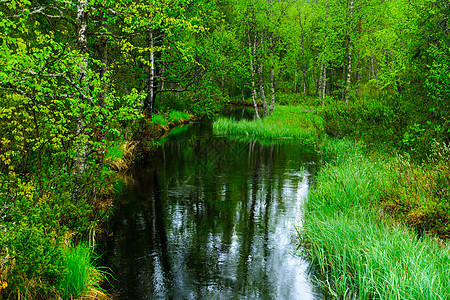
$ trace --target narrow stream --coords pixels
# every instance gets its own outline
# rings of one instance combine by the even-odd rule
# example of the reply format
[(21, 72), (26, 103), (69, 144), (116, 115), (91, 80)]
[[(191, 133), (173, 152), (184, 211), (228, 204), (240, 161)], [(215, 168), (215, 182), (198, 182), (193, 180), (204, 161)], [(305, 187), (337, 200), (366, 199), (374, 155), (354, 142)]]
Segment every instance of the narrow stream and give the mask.
[(213, 136), (210, 124), (193, 124), (179, 130), (168, 137), (167, 142), (159, 148), (148, 165), (140, 166), (133, 175), (122, 178), (123, 190), (112, 225), (113, 237), (107, 242), (106, 255), (107, 261), (117, 281), (112, 282), (119, 299), (324, 299), (320, 290), (311, 283), (309, 263), (299, 253), (296, 229), (302, 225), (302, 205), (307, 197), (309, 186), (318, 167), (318, 156), (295, 145), (278, 145), (264, 146), (255, 142), (247, 143), (237, 142)]

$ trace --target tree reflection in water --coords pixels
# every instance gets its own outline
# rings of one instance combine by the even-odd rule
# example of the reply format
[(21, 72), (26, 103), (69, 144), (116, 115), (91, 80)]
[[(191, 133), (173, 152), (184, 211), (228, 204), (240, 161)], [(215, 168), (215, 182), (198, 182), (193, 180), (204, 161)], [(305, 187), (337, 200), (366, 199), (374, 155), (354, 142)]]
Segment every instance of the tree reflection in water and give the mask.
[(278, 145), (264, 146), (255, 142), (246, 143), (234, 142), (218, 137), (213, 137), (209, 128), (198, 125), (181, 137), (172, 138), (157, 151), (148, 166), (141, 168), (134, 173), (133, 178), (125, 187), (113, 226), (114, 238), (108, 245), (108, 261), (118, 281), (115, 285), (121, 299), (243, 299), (324, 299), (320, 292), (309, 280), (309, 263), (295, 253), (297, 247), (295, 226), (301, 226), (302, 204), (306, 199), (310, 182), (317, 167), (317, 156), (294, 145)]

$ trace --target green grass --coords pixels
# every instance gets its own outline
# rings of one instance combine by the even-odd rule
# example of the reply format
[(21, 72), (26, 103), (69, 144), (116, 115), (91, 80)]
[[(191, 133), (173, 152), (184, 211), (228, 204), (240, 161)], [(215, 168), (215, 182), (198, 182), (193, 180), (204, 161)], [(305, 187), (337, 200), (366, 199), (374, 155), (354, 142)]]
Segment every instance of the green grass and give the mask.
[(285, 140), (291, 139), (296, 141), (300, 141), (307, 144), (310, 144), (318, 141), (321, 130), (323, 126), (321, 117), (314, 113), (310, 112), (311, 108), (300, 106), (291, 107), (277, 106), (275, 112), (271, 115), (265, 118), (258, 120), (244, 120), (236, 121), (232, 119), (222, 118), (218, 118), (213, 125), (214, 134), (230, 136), (231, 138), (242, 139)]
[(156, 124), (163, 126), (167, 126), (168, 122), (168, 120), (162, 115), (157, 114), (152, 117), (152, 121), (155, 125)]
[(108, 159), (121, 159), (123, 156), (123, 150), (121, 146), (116, 144), (110, 143), (108, 146), (107, 144), (105, 158)]
[(98, 281), (101, 277), (100, 272), (96, 270), (92, 263), (94, 259), (93, 251), (90, 247), (82, 244), (68, 247), (64, 248), (63, 258), (64, 256), (63, 265), (66, 272), (58, 286), (58, 289), (63, 297), (67, 299), (71, 297), (75, 298), (87, 293), (90, 289), (98, 289)]
[(160, 125), (164, 127), (169, 125), (171, 123), (177, 123), (182, 122), (188, 120), (192, 118), (192, 115), (188, 114), (188, 113), (175, 110), (170, 111), (170, 113), (166, 114), (157, 114), (152, 117), (152, 123)]
[(302, 236), (310, 256), (320, 269), (320, 281), (335, 297), (344, 297), (352, 293), (357, 294), (359, 299), (447, 299), (450, 295), (450, 272), (448, 266), (450, 259), (450, 248), (426, 238), (419, 239), (411, 229), (395, 221), (381, 208), (380, 203), (390, 193), (393, 158), (383, 160), (367, 156), (354, 142), (343, 140), (336, 141), (330, 140), (323, 147), (323, 151), (334, 153), (335, 159), (322, 167), (316, 179), (316, 188), (311, 194), (305, 208), (304, 230)]
[(175, 110), (174, 110), (170, 112), (168, 118), (169, 122), (174, 122), (176, 123), (190, 119), (192, 116), (189, 114), (188, 113)]

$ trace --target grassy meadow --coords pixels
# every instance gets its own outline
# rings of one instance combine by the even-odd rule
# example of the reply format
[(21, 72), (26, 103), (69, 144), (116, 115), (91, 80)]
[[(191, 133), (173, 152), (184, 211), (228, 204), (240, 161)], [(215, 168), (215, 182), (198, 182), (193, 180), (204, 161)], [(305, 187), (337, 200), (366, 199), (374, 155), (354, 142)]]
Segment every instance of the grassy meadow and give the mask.
[(261, 139), (266, 141), (283, 140), (290, 140), (301, 141), (306, 144), (310, 144), (317, 143), (321, 132), (323, 131), (323, 125), (322, 118), (318, 116), (316, 111), (309, 107), (299, 106), (278, 106), (274, 113), (263, 119), (249, 120), (241, 120), (237, 122), (233, 119), (221, 117), (215, 120), (213, 124), (213, 129), (216, 134), (223, 135), (242, 140)]
[(252, 121), (239, 121), (219, 119), (214, 123), (214, 132), (232, 137), (275, 138), (277, 134), (297, 140), (304, 138), (309, 142), (315, 142), (316, 149), (328, 159), (321, 168), (315, 181), (316, 185), (305, 206), (304, 225), (301, 238), (308, 255), (320, 271), (317, 280), (333, 297), (341, 299), (444, 299), (450, 298), (450, 248), (447, 244), (450, 212), (446, 198), (449, 188), (443, 185), (449, 177), (448, 163), (445, 159), (450, 153), (446, 147), (438, 147), (427, 164), (417, 164), (407, 157), (396, 154), (389, 154), (345, 138), (339, 140), (328, 137), (318, 139), (323, 124), (318, 115), (307, 111), (312, 109), (299, 106), (291, 107), (278, 106), (274, 114), (264, 119)]

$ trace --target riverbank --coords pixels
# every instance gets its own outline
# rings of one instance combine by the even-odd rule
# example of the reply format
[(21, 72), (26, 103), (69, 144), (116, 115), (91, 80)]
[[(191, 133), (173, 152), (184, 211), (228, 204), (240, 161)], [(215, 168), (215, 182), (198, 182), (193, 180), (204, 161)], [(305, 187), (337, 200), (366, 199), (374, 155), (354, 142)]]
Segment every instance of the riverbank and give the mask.
[[(154, 122), (143, 118), (134, 120), (135, 127), (128, 123), (111, 125), (110, 130), (102, 140), (107, 142), (93, 142), (89, 144), (94, 150), (84, 157), (84, 163), (77, 167), (76, 162), (80, 149), (73, 145), (73, 136), (63, 134), (51, 137), (43, 136), (31, 141), (42, 145), (34, 151), (24, 151), (19, 142), (15, 141), (20, 134), (6, 136), (1, 140), (0, 165), (0, 228), (3, 232), (0, 236), (0, 299), (108, 299), (109, 295), (99, 285), (109, 277), (97, 263), (96, 238), (102, 234), (114, 207), (114, 190), (113, 185), (118, 171), (123, 170), (132, 164), (140, 133), (147, 133), (145, 148), (154, 145), (154, 139), (162, 137), (177, 125), (192, 121), (193, 116), (183, 112), (173, 111), (164, 115), (156, 115)], [(11, 108), (9, 118), (0, 119), (2, 126), (11, 126), (4, 119), (20, 119)], [(9, 132), (26, 131), (26, 126), (21, 125)], [(9, 97), (17, 102), (29, 100), (19, 97)], [(95, 131), (93, 135), (98, 137), (99, 132)], [(143, 131), (149, 128), (154, 131)], [(147, 123), (148, 127), (140, 126)]]
[[(450, 274), (446, 266), (450, 258), (450, 249), (443, 240), (448, 239), (448, 210), (442, 194), (442, 185), (448, 177), (448, 163), (445, 159), (448, 149), (444, 147), (435, 150), (435, 158), (425, 165), (417, 165), (406, 157), (383, 153), (346, 139), (337, 140), (326, 137), (316, 140), (315, 148), (326, 156), (328, 161), (321, 169), (316, 179), (316, 185), (305, 207), (305, 220), (301, 237), (310, 257), (320, 269), (320, 282), (334, 297), (346, 297), (353, 294), (362, 299), (445, 299), (450, 293)], [(279, 126), (286, 129), (279, 133), (285, 138), (297, 138), (302, 135), (292, 131), (301, 131), (303, 127), (285, 121), (284, 117), (288, 111), (293, 114), (287, 118), (297, 120), (309, 120), (301, 112), (307, 108), (298, 107), (276, 107), (283, 114), (274, 114), (265, 119), (256, 121), (258, 130), (253, 134), (254, 126), (249, 123), (219, 120), (214, 125), (215, 133), (228, 135), (232, 137), (263, 137), (265, 127)], [(318, 129), (314, 134), (320, 134)]]

